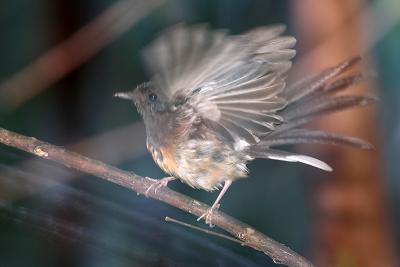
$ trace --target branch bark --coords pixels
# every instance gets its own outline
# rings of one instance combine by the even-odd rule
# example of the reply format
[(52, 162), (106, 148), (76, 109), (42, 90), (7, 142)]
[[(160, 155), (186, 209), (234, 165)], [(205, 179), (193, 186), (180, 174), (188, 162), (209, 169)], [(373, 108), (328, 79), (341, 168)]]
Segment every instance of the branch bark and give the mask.
[[(131, 172), (124, 171), (96, 160), (81, 155), (63, 148), (36, 139), (32, 137), (25, 136), (0, 128), (0, 143), (31, 153), (39, 157), (59, 163), (65, 166), (85, 173), (90, 174), (130, 189), (140, 194), (144, 194), (153, 182), (143, 177), (137, 175)], [(312, 267), (313, 265), (307, 260), (284, 245), (270, 238), (246, 224), (239, 221), (234, 218), (219, 211), (216, 211), (213, 220), (213, 224), (228, 232), (244, 243), (242, 244), (262, 252), (271, 257), (274, 262), (292, 267)], [(209, 209), (209, 206), (203, 203), (165, 187), (159, 189), (156, 193), (152, 190), (149, 191), (148, 196), (180, 209), (196, 216), (200, 216)]]

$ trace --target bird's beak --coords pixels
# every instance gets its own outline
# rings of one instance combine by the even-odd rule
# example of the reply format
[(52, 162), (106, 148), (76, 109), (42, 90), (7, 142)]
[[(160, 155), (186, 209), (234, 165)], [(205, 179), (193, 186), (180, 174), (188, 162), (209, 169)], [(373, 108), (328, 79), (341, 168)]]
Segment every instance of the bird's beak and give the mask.
[(114, 94), (114, 98), (115, 97), (128, 100), (134, 100), (134, 92), (132, 91), (128, 91), (126, 92), (118, 92)]

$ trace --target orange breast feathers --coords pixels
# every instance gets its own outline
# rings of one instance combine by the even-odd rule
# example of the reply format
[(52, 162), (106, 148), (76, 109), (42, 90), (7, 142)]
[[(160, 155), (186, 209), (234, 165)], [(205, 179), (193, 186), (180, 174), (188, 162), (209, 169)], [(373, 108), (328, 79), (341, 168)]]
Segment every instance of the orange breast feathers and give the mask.
[(156, 148), (152, 145), (148, 143), (147, 144), (147, 148), (150, 152), (154, 160), (160, 167), (164, 171), (171, 175), (177, 175), (177, 164), (175, 158), (176, 145), (170, 145)]

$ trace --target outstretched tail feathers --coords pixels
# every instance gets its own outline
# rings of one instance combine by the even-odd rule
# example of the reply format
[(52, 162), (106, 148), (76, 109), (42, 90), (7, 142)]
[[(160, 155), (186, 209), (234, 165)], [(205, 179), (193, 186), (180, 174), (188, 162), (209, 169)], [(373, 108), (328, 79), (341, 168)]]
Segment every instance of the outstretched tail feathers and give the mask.
[(271, 138), (266, 138), (261, 141), (257, 146), (266, 148), (271, 147), (282, 145), (300, 144), (311, 143), (327, 144), (338, 145), (345, 145), (363, 149), (373, 149), (373, 146), (369, 143), (361, 139), (353, 137), (323, 131), (304, 129), (293, 129)]
[(271, 147), (286, 145), (308, 143), (314, 143), (340, 145), (347, 145), (363, 149), (373, 149), (372, 145), (365, 141), (357, 138), (321, 131), (305, 129), (299, 128), (316, 118), (337, 111), (352, 107), (363, 106), (376, 102), (376, 98), (371, 96), (334, 96), (333, 93), (344, 90), (355, 84), (364, 80), (370, 76), (358, 73), (337, 78), (356, 63), (360, 61), (360, 57), (355, 57), (325, 71), (309, 79), (304, 80), (287, 87), (281, 95), (288, 100), (288, 105), (276, 114), (283, 118), (283, 123), (275, 128), (272, 132), (264, 136), (259, 143), (252, 147), (251, 156), (255, 157), (302, 163), (328, 171), (333, 170), (330, 166), (319, 160), (311, 157), (273, 149)]
[(285, 91), (285, 96), (287, 97), (289, 104), (297, 102), (303, 98), (310, 96), (314, 93), (318, 93), (329, 85), (331, 80), (336, 77), (343, 73), (359, 62), (360, 62), (361, 58), (360, 56), (356, 56), (337, 65), (333, 67), (327, 69), (316, 75), (312, 77), (301, 80), (288, 86)]

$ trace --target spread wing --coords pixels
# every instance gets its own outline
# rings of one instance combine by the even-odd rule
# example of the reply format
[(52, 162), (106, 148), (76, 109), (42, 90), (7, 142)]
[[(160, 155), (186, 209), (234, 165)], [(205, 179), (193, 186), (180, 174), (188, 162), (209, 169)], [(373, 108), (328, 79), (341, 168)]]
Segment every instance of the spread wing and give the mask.
[(296, 54), (292, 48), (295, 43), (295, 38), (280, 36), (286, 27), (280, 25), (265, 27), (260, 27), (241, 35), (229, 35), (223, 31), (212, 31), (203, 26), (188, 28), (182, 25), (177, 25), (164, 33), (156, 39), (144, 53), (144, 59), (147, 67), (153, 76), (152, 81), (154, 85), (162, 89), (171, 103), (179, 99), (186, 99), (196, 111), (206, 125), (212, 128), (225, 137), (235, 141), (244, 140), (248, 143), (257, 143), (263, 135), (270, 133), (283, 120), (276, 112), (284, 108), (287, 103), (285, 99), (278, 96), (283, 90), (285, 86), (285, 75), (291, 66), (291, 58)]
[(285, 88), (286, 72), (291, 68), (291, 60), (295, 53), (293, 49), (295, 38), (280, 36), (285, 28), (281, 26), (260, 27), (241, 35), (230, 35), (223, 31), (212, 31), (203, 26), (187, 27), (178, 25), (163, 33), (144, 53), (144, 60), (152, 76), (152, 84), (162, 90), (171, 104), (188, 104), (205, 125), (231, 141), (234, 148), (239, 151), (247, 147), (252, 148), (247, 150), (249, 156), (304, 163), (327, 171), (332, 170), (326, 163), (311, 157), (273, 149), (271, 147), (288, 144), (307, 143), (343, 144), (369, 149), (371, 145), (362, 140), (337, 134), (298, 128), (316, 117), (349, 107), (361, 106), (375, 102), (373, 98), (366, 96), (334, 96), (335, 92), (342, 90), (364, 79), (362, 74), (350, 75), (340, 78), (342, 74), (359, 61), (359, 57), (345, 61), (309, 79), (304, 80)]

